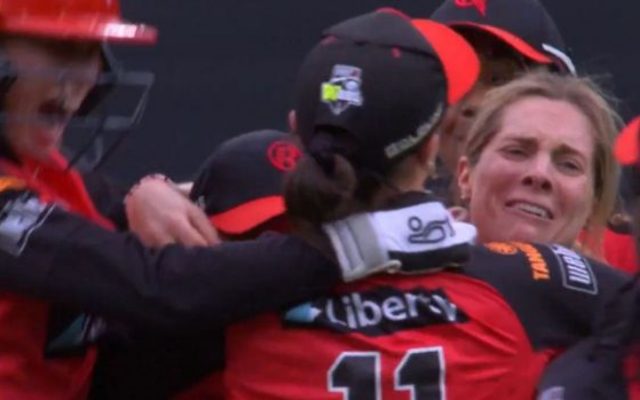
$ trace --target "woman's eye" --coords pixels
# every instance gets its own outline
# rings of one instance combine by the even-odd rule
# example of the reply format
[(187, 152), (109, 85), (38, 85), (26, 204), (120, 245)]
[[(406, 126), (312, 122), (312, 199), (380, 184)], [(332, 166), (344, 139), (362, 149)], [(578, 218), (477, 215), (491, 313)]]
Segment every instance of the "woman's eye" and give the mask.
[(561, 168), (566, 171), (573, 173), (578, 173), (582, 171), (582, 167), (580, 163), (572, 160), (564, 160), (559, 163)]
[(526, 152), (523, 148), (519, 147), (508, 147), (503, 149), (503, 153), (507, 155), (507, 156), (516, 157), (522, 157), (526, 156)]
[(471, 119), (475, 118), (475, 117), (477, 113), (477, 109), (474, 107), (464, 107), (461, 111), (461, 115), (465, 118)]

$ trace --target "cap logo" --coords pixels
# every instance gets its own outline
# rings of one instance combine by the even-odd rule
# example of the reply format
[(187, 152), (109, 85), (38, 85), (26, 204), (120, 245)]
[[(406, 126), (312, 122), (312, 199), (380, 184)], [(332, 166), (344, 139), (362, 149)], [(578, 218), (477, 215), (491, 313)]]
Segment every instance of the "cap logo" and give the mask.
[(457, 7), (464, 8), (473, 7), (477, 9), (479, 13), (483, 16), (486, 16), (486, 4), (487, 0), (454, 0), (454, 2)]
[(362, 70), (356, 67), (345, 65), (336, 65), (333, 67), (331, 79), (327, 82), (322, 83), (321, 92), (321, 101), (328, 105), (333, 114), (337, 116), (351, 106), (362, 106), (363, 102), (363, 98), (361, 90), (362, 82)]
[(277, 169), (284, 172), (288, 172), (293, 170), (301, 156), (301, 152), (300, 149), (290, 142), (284, 141), (276, 141), (270, 145), (267, 151), (267, 157), (271, 164)]

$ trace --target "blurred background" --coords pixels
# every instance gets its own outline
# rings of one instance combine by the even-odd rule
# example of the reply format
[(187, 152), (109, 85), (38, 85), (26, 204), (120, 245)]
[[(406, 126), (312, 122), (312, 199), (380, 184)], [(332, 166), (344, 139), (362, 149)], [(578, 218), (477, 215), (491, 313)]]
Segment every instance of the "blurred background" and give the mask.
[[(236, 134), (263, 128), (286, 129), (286, 115), (292, 103), (292, 93), (297, 68), (306, 53), (316, 42), (322, 29), (338, 21), (384, 6), (396, 7), (416, 17), (427, 17), (441, 1), (435, 0), (376, 1), (370, 0), (345, 1), (329, 0), (254, 0), (122, 0), (125, 18), (157, 25), (160, 33), (159, 45), (151, 48), (115, 48), (115, 53), (125, 68), (154, 71), (157, 77), (143, 121), (109, 160), (104, 167), (112, 176), (128, 183), (149, 172), (162, 171), (176, 180), (188, 179), (217, 143)], [(619, 110), (625, 119), (640, 113), (640, 36), (631, 29), (640, 14), (640, 3), (620, 0), (603, 1), (599, 0), (542, 0), (560, 28), (580, 72), (595, 75), (619, 101)]]

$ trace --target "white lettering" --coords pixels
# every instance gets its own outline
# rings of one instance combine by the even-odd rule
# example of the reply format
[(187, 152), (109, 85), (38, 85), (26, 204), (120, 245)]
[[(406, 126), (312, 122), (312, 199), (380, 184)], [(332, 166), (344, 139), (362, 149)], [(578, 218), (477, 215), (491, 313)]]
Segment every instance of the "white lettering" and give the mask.
[(407, 317), (406, 311), (405, 313), (406, 306), (399, 297), (390, 297), (383, 302), (382, 307), (384, 316), (389, 319), (394, 321), (398, 321), (405, 320)]
[(377, 325), (381, 321), (382, 317), (380, 307), (375, 303), (371, 301), (362, 301), (361, 296), (357, 293), (352, 294), (352, 300), (355, 310), (360, 326), (364, 327)]
[(417, 317), (418, 315), (416, 303), (417, 299), (416, 295), (412, 293), (405, 293), (405, 299), (407, 303), (409, 310), (409, 316), (413, 318)]
[(341, 101), (345, 101), (350, 103), (354, 105), (362, 105), (362, 97), (359, 92), (354, 92), (342, 89), (337, 95), (337, 99)]
[(414, 134), (411, 134), (385, 147), (385, 154), (388, 159), (392, 159), (418, 143), (432, 131), (435, 126), (440, 120), (443, 113), (443, 106), (440, 102), (429, 120), (418, 128)]
[(327, 305), (326, 303), (325, 311), (330, 322), (340, 325), (344, 326), (348, 326), (346, 322), (341, 320), (336, 317), (334, 307), (333, 300), (328, 300)]
[(348, 326), (353, 329), (357, 328), (357, 322), (354, 313), (354, 311), (351, 305), (350, 300), (348, 296), (343, 296), (342, 299), (345, 309), (346, 318)]
[(445, 317), (446, 317), (447, 321), (455, 321), (457, 318), (457, 306), (451, 302), (445, 299), (438, 295), (433, 295), (433, 299), (444, 313)]
[(580, 256), (575, 252), (565, 247), (561, 246), (554, 245), (552, 247), (555, 253), (562, 256), (566, 256), (574, 258), (580, 258)]

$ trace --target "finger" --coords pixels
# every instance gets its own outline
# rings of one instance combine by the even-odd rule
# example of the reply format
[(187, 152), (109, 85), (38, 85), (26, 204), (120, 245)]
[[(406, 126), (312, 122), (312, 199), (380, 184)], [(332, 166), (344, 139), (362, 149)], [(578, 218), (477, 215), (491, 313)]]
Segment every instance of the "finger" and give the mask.
[(198, 208), (194, 207), (188, 214), (191, 225), (199, 232), (208, 245), (215, 245), (220, 243), (220, 239), (218, 234), (216, 230), (205, 214)]
[(204, 236), (190, 223), (189, 219), (185, 219), (178, 224), (173, 225), (171, 231), (173, 236), (176, 241), (181, 244), (187, 246), (208, 246), (208, 243)]

